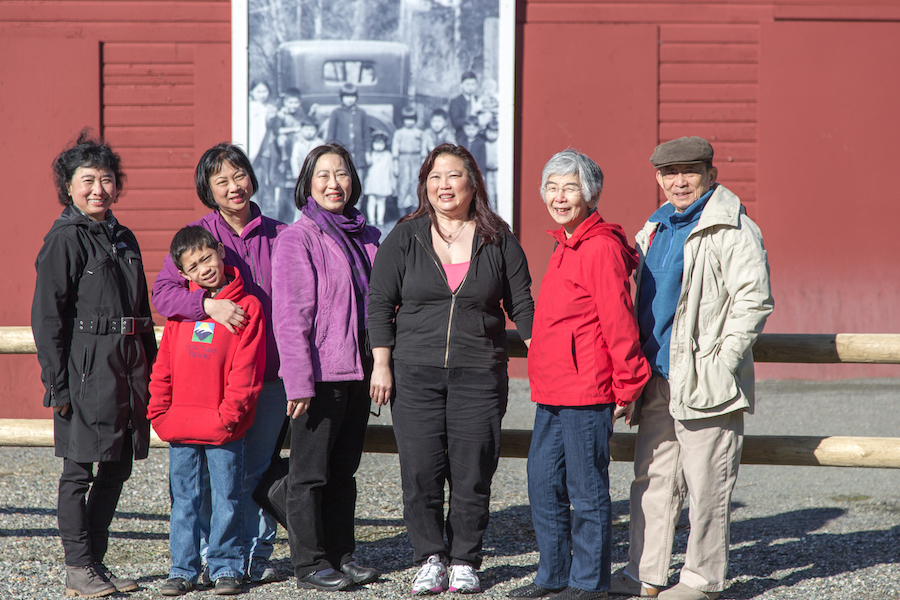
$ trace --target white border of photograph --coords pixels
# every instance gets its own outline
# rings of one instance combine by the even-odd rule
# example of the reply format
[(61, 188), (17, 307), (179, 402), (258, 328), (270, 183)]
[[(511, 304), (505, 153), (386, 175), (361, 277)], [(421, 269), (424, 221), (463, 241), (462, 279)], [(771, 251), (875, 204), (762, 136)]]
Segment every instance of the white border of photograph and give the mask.
[[(515, 0), (498, 0), (499, 10), (498, 89), (499, 94), (498, 121), (500, 131), (499, 144), (497, 192), (497, 206), (499, 214), (512, 226), (514, 214), (514, 139), (516, 18), (515, 11)], [(248, 14), (248, 0), (232, 0), (232, 142), (245, 149), (248, 145), (249, 136), (248, 127), (249, 61), (248, 57), (249, 39)]]

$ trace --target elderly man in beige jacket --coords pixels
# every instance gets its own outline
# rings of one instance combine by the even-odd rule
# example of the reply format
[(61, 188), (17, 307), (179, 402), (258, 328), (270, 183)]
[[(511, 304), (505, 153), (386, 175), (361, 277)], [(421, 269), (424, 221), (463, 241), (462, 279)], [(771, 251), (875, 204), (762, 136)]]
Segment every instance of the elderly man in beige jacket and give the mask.
[[(618, 410), (630, 424), (639, 424), (630, 503), (631, 514), (629, 563), (613, 575), (611, 594), (661, 598), (665, 600), (705, 600), (717, 598), (727, 582), (731, 496), (737, 477), (743, 438), (743, 415), (753, 411), (754, 375), (751, 349), (773, 308), (767, 258), (759, 228), (746, 214), (738, 196), (716, 182), (717, 170), (712, 164), (713, 150), (707, 139), (688, 136), (658, 145), (650, 160), (668, 202), (657, 210), (636, 237), (641, 261), (636, 273), (638, 317), (642, 349), (654, 371), (633, 414), (624, 408)], [(668, 583), (674, 533), (685, 498), (689, 498), (690, 529), (685, 560), (678, 585), (659, 592)]]

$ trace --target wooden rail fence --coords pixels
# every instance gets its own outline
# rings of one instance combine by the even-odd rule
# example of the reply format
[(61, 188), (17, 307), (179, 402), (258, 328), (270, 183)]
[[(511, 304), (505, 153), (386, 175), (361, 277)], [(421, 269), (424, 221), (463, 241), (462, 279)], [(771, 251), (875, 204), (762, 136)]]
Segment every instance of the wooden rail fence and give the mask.
[[(741, 463), (804, 466), (832, 466), (886, 468), (900, 468), (900, 438), (832, 436), (745, 436)], [(761, 334), (753, 350), (755, 362), (900, 364), (900, 334)], [(53, 427), (51, 419), (0, 419), (0, 446), (53, 446)], [(36, 350), (30, 327), (0, 327), (0, 354), (35, 354)], [(527, 458), (531, 434), (529, 430), (506, 430), (501, 431), (501, 457)], [(397, 453), (392, 426), (369, 425), (366, 436), (365, 452)], [(616, 432), (610, 442), (612, 460), (633, 461), (636, 434)], [(516, 331), (509, 331), (511, 357), (524, 357), (526, 349)], [(153, 433), (151, 446), (161, 447), (166, 445)], [(156, 327), (157, 338), (162, 336), (162, 327)]]

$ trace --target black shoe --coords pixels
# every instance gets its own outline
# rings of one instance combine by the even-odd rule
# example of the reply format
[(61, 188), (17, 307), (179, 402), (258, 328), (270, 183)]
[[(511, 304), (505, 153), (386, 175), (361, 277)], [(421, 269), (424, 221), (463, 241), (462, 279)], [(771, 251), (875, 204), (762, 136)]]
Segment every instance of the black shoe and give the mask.
[(243, 591), (241, 582), (237, 578), (226, 576), (222, 576), (215, 580), (215, 593), (218, 595), (234, 595), (239, 594)]
[(354, 561), (350, 561), (341, 567), (341, 572), (350, 577), (356, 585), (364, 585), (376, 581), (379, 577), (379, 572), (375, 569), (361, 566)]
[(194, 589), (194, 585), (189, 581), (183, 578), (175, 577), (167, 580), (160, 588), (161, 595), (166, 596), (180, 596), (186, 594)]
[(569, 586), (553, 597), (553, 600), (608, 600), (608, 592), (606, 591), (592, 592)]
[(322, 591), (340, 591), (352, 586), (354, 582), (352, 578), (347, 576), (340, 572), (330, 569), (329, 572), (323, 571), (313, 572), (297, 578), (297, 587), (303, 589), (314, 589)]
[(508, 598), (518, 599), (548, 598), (563, 591), (566, 588), (552, 589), (544, 588), (536, 584), (532, 583), (525, 586), (514, 589), (507, 594)]

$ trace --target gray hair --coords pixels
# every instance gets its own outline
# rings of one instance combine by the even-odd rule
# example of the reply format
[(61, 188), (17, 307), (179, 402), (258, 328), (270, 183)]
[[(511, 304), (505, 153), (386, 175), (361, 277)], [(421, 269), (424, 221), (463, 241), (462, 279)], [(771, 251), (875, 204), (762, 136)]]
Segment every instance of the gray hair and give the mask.
[(587, 201), (589, 205), (595, 205), (601, 193), (603, 184), (603, 174), (601, 168), (592, 159), (576, 150), (569, 148), (554, 155), (546, 164), (542, 172), (541, 195), (544, 195), (548, 178), (552, 175), (567, 175), (576, 174), (581, 182), (583, 196)]

